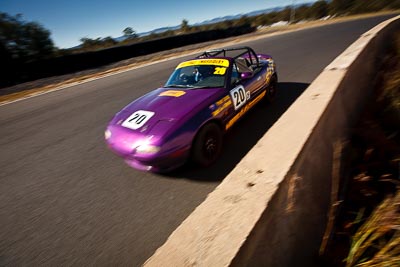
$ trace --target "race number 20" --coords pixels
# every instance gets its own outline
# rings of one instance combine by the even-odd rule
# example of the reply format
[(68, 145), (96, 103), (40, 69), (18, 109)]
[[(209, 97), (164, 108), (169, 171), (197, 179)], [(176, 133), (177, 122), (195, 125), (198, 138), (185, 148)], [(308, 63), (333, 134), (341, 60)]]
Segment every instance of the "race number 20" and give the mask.
[(237, 110), (245, 104), (249, 96), (243, 86), (240, 85), (231, 90), (230, 93), (232, 100), (233, 101), (235, 110)]
[(141, 110), (138, 110), (129, 116), (122, 124), (122, 126), (135, 130), (138, 129), (144, 125), (154, 114), (154, 112)]

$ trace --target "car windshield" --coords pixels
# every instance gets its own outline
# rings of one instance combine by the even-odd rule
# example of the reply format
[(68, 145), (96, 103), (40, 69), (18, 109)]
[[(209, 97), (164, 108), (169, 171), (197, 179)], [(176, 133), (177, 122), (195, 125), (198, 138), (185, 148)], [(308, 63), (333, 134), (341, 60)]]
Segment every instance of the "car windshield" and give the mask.
[(184, 88), (191, 89), (208, 88), (223, 87), (225, 86), (226, 76), (228, 72), (229, 62), (227, 59), (206, 59), (200, 60), (193, 60), (184, 62), (178, 65), (178, 66), (172, 74), (165, 85), (165, 87), (174, 88)]

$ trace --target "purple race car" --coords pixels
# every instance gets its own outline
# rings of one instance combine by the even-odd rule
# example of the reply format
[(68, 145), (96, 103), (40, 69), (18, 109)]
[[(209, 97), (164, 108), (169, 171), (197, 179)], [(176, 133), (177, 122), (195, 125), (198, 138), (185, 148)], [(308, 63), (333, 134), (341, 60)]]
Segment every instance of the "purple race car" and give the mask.
[(152, 91), (132, 102), (115, 115), (108, 125), (104, 136), (110, 149), (123, 158), (128, 164), (136, 169), (155, 172), (163, 172), (172, 170), (184, 164), (189, 158), (201, 166), (207, 166), (215, 162), (221, 151), (224, 132), (228, 130), (251, 108), (258, 102), (263, 99), (268, 102), (272, 101), (276, 95), (277, 77), (275, 64), (271, 56), (255, 53), (250, 47), (237, 47), (239, 48), (220, 49), (207, 51), (194, 59), (180, 63), (170, 77), (164, 87)]

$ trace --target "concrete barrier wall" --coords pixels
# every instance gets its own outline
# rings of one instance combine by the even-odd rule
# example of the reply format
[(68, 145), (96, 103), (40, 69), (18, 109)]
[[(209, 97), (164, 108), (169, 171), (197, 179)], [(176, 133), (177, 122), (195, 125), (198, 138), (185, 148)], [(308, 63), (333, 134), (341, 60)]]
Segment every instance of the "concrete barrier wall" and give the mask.
[(370, 93), (379, 63), (379, 56), (385, 48), (391, 34), (399, 30), (400, 16), (380, 24), (363, 35), (325, 69), (309, 87), (212, 193), (207, 198), (171, 235), (163, 246), (146, 262), (145, 266), (315, 266), (318, 252), (326, 224), (330, 201), (333, 150), (335, 143), (345, 139)]

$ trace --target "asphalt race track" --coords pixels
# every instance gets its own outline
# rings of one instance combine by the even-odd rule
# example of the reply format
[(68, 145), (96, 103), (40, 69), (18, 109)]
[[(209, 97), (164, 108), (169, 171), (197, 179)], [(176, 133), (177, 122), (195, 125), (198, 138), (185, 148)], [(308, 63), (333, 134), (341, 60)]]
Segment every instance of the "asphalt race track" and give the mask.
[(168, 175), (162, 175), (140, 172), (130, 168), (119, 158), (106, 148), (104, 141), (105, 126), (114, 114), (131, 101), (164, 83), (180, 59), (176, 59), (134, 70), (0, 107), (0, 266), (89, 266), (139, 266), (167, 239), (170, 234), (206, 197), (235, 166), (240, 160), (307, 87), (321, 70), (363, 33), (391, 16), (380, 16), (293, 32), (243, 44), (253, 47), (255, 51), (272, 55), (276, 61), (280, 79), (278, 100), (271, 106), (258, 105), (239, 122), (226, 137), (224, 153), (217, 164), (207, 169), (199, 169), (194, 166), (186, 166)]

